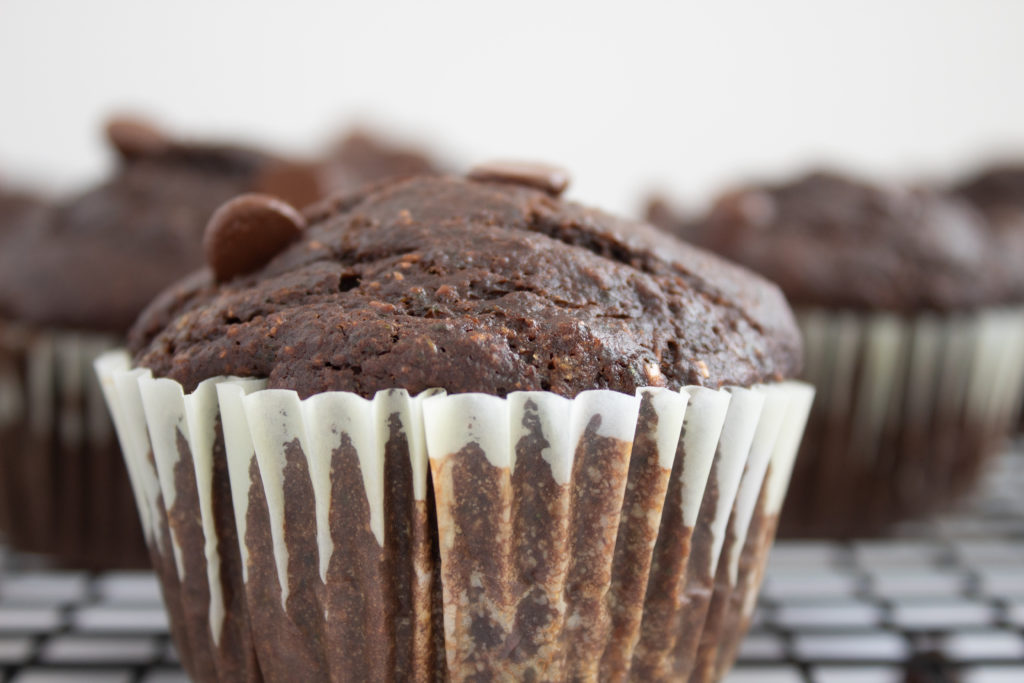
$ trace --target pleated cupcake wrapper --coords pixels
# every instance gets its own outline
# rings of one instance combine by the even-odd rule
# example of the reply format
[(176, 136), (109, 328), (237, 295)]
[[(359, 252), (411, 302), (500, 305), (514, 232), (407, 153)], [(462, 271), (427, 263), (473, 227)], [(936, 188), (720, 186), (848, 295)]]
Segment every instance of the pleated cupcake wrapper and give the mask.
[[(866, 447), (877, 441), (888, 425), (932, 418), (959, 420), (964, 415), (987, 426), (1003, 429), (1016, 417), (1024, 390), (1024, 309), (1009, 309), (948, 316), (928, 314), (907, 318), (892, 314), (865, 314), (810, 311), (799, 316), (805, 339), (806, 361), (804, 375), (814, 382), (819, 395), (816, 411), (852, 415), (854, 432), (860, 435)], [(858, 448), (858, 453), (867, 458), (874, 456), (871, 448)]]
[(6, 429), (15, 424), (26, 425), (36, 435), (55, 438), (59, 446), (78, 449), (84, 444), (105, 444), (114, 440), (108, 413), (92, 368), (94, 360), (102, 353), (116, 346), (116, 340), (108, 335), (70, 332), (48, 332), (0, 321), (0, 428)]
[[(983, 462), (982, 451), (998, 447), (998, 439), (1006, 436), (1019, 413), (1024, 385), (1024, 309), (1016, 308), (947, 315), (924, 314), (908, 317), (895, 314), (805, 310), (798, 315), (805, 339), (805, 378), (817, 388), (817, 398), (804, 450), (808, 453), (796, 475), (802, 492), (814, 485), (820, 506), (838, 505), (833, 486), (868, 486), (872, 476), (895, 483), (894, 503), (911, 513), (920, 504), (952, 499), (951, 486), (969, 487)], [(802, 469), (819, 467), (829, 483), (804, 481)], [(813, 505), (802, 512), (814, 518), (819, 514)]]
[(145, 553), (132, 512), (133, 507), (110, 418), (92, 366), (94, 359), (117, 344), (111, 335), (42, 329), (0, 320), (0, 486), (0, 522), (14, 544), (24, 550), (58, 553), (65, 562), (102, 561), (119, 556), (144, 563)]
[[(702, 641), (706, 618), (741, 629), (748, 618), (813, 392), (806, 384), (790, 382), (744, 389), (642, 389), (632, 396), (609, 391), (587, 391), (570, 400), (547, 392), (514, 393), (505, 398), (475, 394), (380, 392), (371, 400), (337, 391), (300, 400), (295, 392), (264, 389), (261, 381), (216, 378), (186, 394), (178, 383), (130, 367), (126, 354), (116, 352), (97, 362), (162, 579), (178, 647), (190, 673), (199, 680), (253, 679), (257, 668), (267, 680), (405, 680), (627, 679), (691, 673), (710, 680), (723, 653)], [(717, 626), (727, 645), (740, 636)], [(729, 593), (715, 612), (718, 584)], [(698, 653), (713, 664), (695, 670)]]

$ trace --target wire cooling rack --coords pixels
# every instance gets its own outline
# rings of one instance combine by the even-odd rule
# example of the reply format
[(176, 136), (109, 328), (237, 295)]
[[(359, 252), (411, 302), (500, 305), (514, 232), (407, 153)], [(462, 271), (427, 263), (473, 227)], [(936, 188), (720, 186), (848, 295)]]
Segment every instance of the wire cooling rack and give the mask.
[[(903, 525), (891, 538), (861, 542), (779, 541), (773, 550), (757, 614), (727, 683), (881, 683), (905, 681), (983, 683), (1024, 683), (1024, 443), (1019, 443), (989, 471), (981, 493), (952, 514), (928, 522)], [(149, 572), (112, 572), (97, 574), (42, 569), (39, 560), (0, 550), (0, 681), (8, 683), (174, 683), (186, 681), (168, 634), (168, 627), (155, 578)]]

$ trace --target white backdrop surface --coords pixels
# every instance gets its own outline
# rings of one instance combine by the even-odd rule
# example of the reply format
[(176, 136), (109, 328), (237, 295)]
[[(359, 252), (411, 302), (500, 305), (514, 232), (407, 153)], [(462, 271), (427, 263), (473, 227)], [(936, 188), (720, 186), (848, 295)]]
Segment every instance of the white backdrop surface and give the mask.
[(657, 185), (696, 202), (721, 184), (739, 177), (773, 175), (825, 161), (885, 176), (943, 175), (990, 157), (1024, 153), (1024, 3), (1016, 0), (912, 0), (729, 2), (488, 2), (465, 0), (371, 2), (281, 1), (0, 0), (0, 175), (64, 189), (96, 178), (110, 161), (96, 130), (108, 112), (125, 109), (147, 113), (176, 131), (256, 139), (294, 152), (307, 152), (352, 121), (370, 122), (445, 151), (458, 164), (497, 156), (552, 160), (572, 169), (574, 197), (615, 210), (633, 210), (644, 190)]

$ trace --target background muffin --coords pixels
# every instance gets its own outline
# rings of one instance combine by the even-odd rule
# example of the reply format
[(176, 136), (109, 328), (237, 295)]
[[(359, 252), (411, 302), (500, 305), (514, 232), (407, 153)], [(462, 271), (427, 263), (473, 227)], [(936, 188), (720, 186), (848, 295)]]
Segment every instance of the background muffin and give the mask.
[[(1010, 275), (1018, 292), (1024, 292), (1024, 166), (1012, 164), (1002, 164), (985, 169), (955, 184), (951, 191), (973, 204), (984, 215), (1000, 246), (999, 255), (1004, 262), (1002, 266)], [(1017, 431), (1024, 431), (1024, 412), (1022, 412), (1017, 427)]]
[[(264, 196), (241, 197), (216, 212), (207, 235), (208, 270), (164, 292), (141, 316), (129, 336), (132, 357), (107, 357), (99, 367), (141, 502), (183, 659), (194, 678), (242, 676), (325, 678), (339, 671), (365, 679), (497, 678), (690, 675), (706, 681), (727, 667), (759, 578), (811, 393), (804, 386), (782, 381), (799, 370), (801, 341), (779, 290), (756, 276), (637, 224), (556, 199), (567, 179), (552, 169), (505, 165), (477, 168), (468, 179), (420, 176), (310, 208), (305, 215)], [(182, 583), (162, 538), (176, 538), (188, 569)], [(203, 551), (213, 536), (217, 553), (209, 583)], [(267, 249), (248, 250), (243, 235), (258, 235)]]
[(15, 229), (14, 227), (27, 217), (39, 211), (44, 205), (44, 201), (39, 197), (27, 192), (5, 185), (4, 181), (0, 178), (0, 237)]
[[(9, 405), (2, 427), (3, 451), (0, 457), (0, 516), (10, 543), (20, 549), (53, 554), (66, 564), (82, 566), (119, 566), (145, 563), (145, 553), (126, 476), (90, 365), (99, 351), (115, 346), (143, 306), (163, 287), (202, 264), (202, 233), (209, 215), (223, 201), (247, 189), (267, 189), (304, 201), (312, 189), (291, 180), (294, 164), (254, 150), (233, 146), (178, 141), (143, 122), (118, 118), (110, 123), (106, 133), (120, 160), (113, 177), (97, 187), (37, 209), (6, 229), (0, 256), (0, 383)], [(27, 200), (19, 200), (24, 215)]]
[[(0, 253), (4, 250), (6, 241), (11, 235), (16, 233), (26, 221), (30, 221), (42, 213), (44, 205), (42, 200), (30, 194), (13, 189), (0, 182)], [(10, 424), (20, 419), (21, 412), (21, 396), (8, 378), (13, 377), (16, 371), (13, 359), (0, 350), (0, 430), (6, 430)], [(0, 505), (0, 529), (8, 528), (9, 524), (6, 518), (11, 512), (8, 506)]]
[(342, 194), (356, 190), (368, 184), (420, 175), (439, 174), (444, 166), (425, 150), (399, 144), (388, 139), (379, 134), (363, 128), (353, 128), (336, 142), (322, 160), (321, 178), (327, 194)]
[[(969, 201), (987, 214), (990, 218), (1019, 219), (1024, 211), (1024, 166), (1019, 164), (1005, 163), (985, 168), (954, 183), (951, 189), (956, 194)], [(1004, 222), (998, 219), (997, 223)]]
[(0, 250), (4, 250), (4, 245), (14, 235), (25, 229), (25, 225), (41, 218), (45, 212), (45, 202), (42, 198), (31, 193), (7, 186), (0, 178)]
[(748, 266), (778, 283), (798, 312), (807, 347), (805, 377), (819, 389), (818, 400), (794, 475), (794, 486), (782, 524), (785, 533), (844, 536), (878, 532), (893, 520), (925, 514), (948, 505), (973, 484), (986, 457), (1001, 445), (1020, 393), (1012, 384), (1022, 376), (1019, 265), (1006, 252), (1003, 242), (968, 203), (932, 190), (880, 187), (828, 173), (815, 173), (783, 185), (746, 187), (724, 194), (702, 219), (665, 227)]
[(1001, 258), (1000, 268), (1005, 271), (1017, 297), (1024, 297), (1024, 166), (1007, 164), (988, 168), (954, 185), (951, 192), (972, 204), (984, 216), (997, 244), (998, 254)]

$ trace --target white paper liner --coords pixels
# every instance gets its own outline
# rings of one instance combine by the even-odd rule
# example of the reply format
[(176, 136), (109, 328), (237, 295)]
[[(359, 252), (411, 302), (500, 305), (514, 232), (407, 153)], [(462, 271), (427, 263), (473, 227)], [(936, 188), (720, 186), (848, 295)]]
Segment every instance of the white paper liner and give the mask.
[[(763, 486), (768, 464), (772, 457), (794, 393), (793, 389), (780, 389), (774, 386), (766, 386), (764, 391), (773, 395), (771, 400), (763, 400), (762, 417), (752, 438), (746, 468), (737, 491), (731, 520), (735, 528), (735, 533), (730, 546), (725, 549), (729, 579), (734, 584), (736, 580), (740, 553), (754, 509)], [(795, 446), (792, 453), (780, 454), (774, 458), (775, 466), (780, 469), (783, 460), (792, 460), (796, 451)]]
[[(829, 533), (834, 519), (835, 533), (870, 533), (888, 521), (929, 511), (941, 501), (951, 503), (959, 491), (948, 490), (953, 486), (968, 490), (987, 451), (997, 447), (1019, 414), (1024, 387), (1024, 309), (990, 309), (972, 313), (900, 315), (892, 313), (839, 312), (813, 309), (797, 312), (805, 341), (805, 379), (818, 389), (811, 424), (796, 476), (801, 492), (815, 488), (817, 499), (792, 503), (785, 518), (797, 529), (806, 529), (815, 534)], [(869, 486), (872, 475), (886, 486), (882, 501), (875, 496), (877, 518), (867, 520), (868, 513), (858, 511), (849, 495), (849, 486)], [(927, 484), (915, 485), (914, 477)]]
[[(761, 388), (754, 390), (732, 389), (729, 409), (719, 442), (720, 462), (717, 472), (719, 497), (712, 524), (713, 543), (708, 571), (713, 572), (718, 563), (731, 510), (736, 499), (741, 476), (749, 465), (748, 460), (755, 431), (758, 427), (766, 396)], [(772, 415), (778, 418), (783, 414), (779, 412)]]
[[(125, 477), (117, 478), (121, 465), (111, 421), (92, 366), (97, 356), (116, 345), (116, 339), (108, 334), (47, 329), (0, 321), (0, 433), (4, 442), (0, 475), (8, 492), (0, 495), (7, 509), (0, 513), (8, 533), (8, 542), (24, 550), (57, 555), (63, 563), (93, 566), (116, 566), (118, 562), (143, 564), (146, 552), (131, 513), (132, 505)], [(126, 517), (128, 525), (118, 525)]]
[(84, 443), (108, 444), (114, 437), (103, 398), (99, 393), (92, 366), (93, 362), (100, 354), (116, 346), (116, 339), (109, 335), (93, 333), (43, 331), (0, 321), (0, 429), (24, 420), (35, 433), (46, 434), (56, 431), (61, 446), (78, 448)]
[[(636, 666), (646, 581), (621, 572), (658, 554), (659, 524), (669, 515), (681, 529), (697, 529), (709, 546), (705, 567), (696, 567), (686, 576), (714, 575), (720, 555), (735, 580), (738, 552), (759, 499), (777, 512), (813, 391), (795, 382), (721, 392), (692, 386), (680, 392), (647, 388), (632, 396), (609, 391), (584, 392), (572, 400), (544, 392), (513, 393), (506, 400), (488, 395), (427, 393), (413, 398), (400, 389), (379, 393), (371, 400), (336, 391), (300, 400), (293, 391), (264, 390), (258, 381), (216, 377), (187, 395), (177, 383), (130, 368), (126, 354), (114, 352), (96, 362), (125, 453), (150, 543), (160, 555), (170, 558), (183, 585), (190, 581), (181, 540), (157, 528), (174, 515), (183, 446), (191, 457), (204, 538), (209, 636), (216, 652), (226, 634), (220, 563), (227, 549), (218, 543), (211, 479), (218, 423), (223, 436), (243, 577), (251, 603), (262, 599), (252, 584), (254, 568), (270, 559), (250, 547), (253, 500), (266, 505), (280, 612), (289, 627), (305, 632), (306, 648), (331, 642), (332, 617), (328, 608), (332, 569), (348, 560), (336, 551), (336, 505), (365, 500), (367, 531), (383, 551), (394, 540), (385, 521), (385, 453), (389, 435), (404, 434), (415, 505), (433, 502), (438, 526), (447, 674), (455, 681), (482, 670), (496, 676), (589, 676)], [(567, 527), (541, 539), (566, 552), (550, 560), (562, 567), (525, 594), (490, 587), (494, 578), (474, 573), (483, 565), (514, 569), (533, 556), (510, 533), (523, 520), (501, 501), (526, 501), (536, 487), (554, 492), (541, 501), (565, 512)], [(539, 637), (529, 656), (515, 656), (538, 631), (522, 632), (516, 621), (541, 583), (551, 610), (545, 623), (558, 645)], [(331, 496), (339, 449), (355, 451), (363, 491), (349, 491), (345, 502)], [(643, 424), (647, 485), (682, 492), (673, 506), (645, 498), (629, 454), (639, 448)], [(464, 490), (470, 481), (498, 487), (479, 500), (514, 514), (481, 520), (496, 533), (478, 537), (471, 510), (482, 490)], [(306, 518), (295, 518), (287, 492), (299, 470), (315, 501)], [(322, 604), (323, 625), (292, 617), (296, 605), (311, 599)], [(481, 619), (506, 633), (501, 642), (474, 642)], [(591, 530), (584, 507), (605, 504), (613, 514)], [(264, 671), (282, 670), (260, 646), (260, 628), (253, 620), (257, 656)], [(322, 588), (294, 582), (311, 560)], [(312, 666), (332, 667), (322, 651), (303, 653)], [(312, 546), (294, 536), (307, 523), (316, 529)], [(716, 497), (702, 506), (707, 481), (714, 473)], [(421, 589), (429, 586), (433, 569), (416, 567)], [(680, 670), (669, 649), (662, 656), (670, 670)], [(409, 673), (420, 681), (433, 674), (417, 668)], [(160, 546), (162, 535), (169, 535), (172, 548)], [(727, 526), (733, 535), (723, 556)], [(478, 547), (464, 548), (467, 538)]]
[[(688, 387), (684, 390), (691, 396), (684, 416), (683, 445), (687, 458), (687, 467), (681, 472), (682, 494), (682, 524), (691, 529), (696, 523), (707, 480), (718, 445), (718, 437), (725, 422), (729, 406), (729, 396), (727, 391), (714, 391), (701, 387)], [(700, 429), (695, 427), (702, 424)]]
[[(776, 438), (772, 444), (755, 439), (755, 449), (765, 448), (771, 450), (765, 472), (759, 475), (758, 469), (750, 468), (751, 489), (755, 487), (757, 478), (763, 478), (760, 497), (754, 497), (754, 504), (748, 508), (750, 490), (738, 500), (734, 516), (737, 521), (738, 532), (733, 551), (738, 558), (739, 551), (746, 539), (757, 503), (761, 499), (763, 507), (761, 511), (763, 518), (770, 521), (769, 536), (773, 536), (775, 524), (781, 511), (793, 467), (816, 394), (809, 385), (794, 385), (785, 394), (773, 398), (773, 407), (766, 409), (783, 411)], [(757, 558), (762, 563), (753, 583), (745, 588), (741, 612), (742, 618), (749, 620), (753, 613), (767, 555), (766, 551), (763, 557)], [(730, 563), (730, 579), (736, 584), (736, 566)], [(765, 424), (765, 431), (771, 431), (770, 423)]]
[[(224, 433), (225, 445), (229, 472), (238, 472), (239, 474), (230, 478), (233, 506), (238, 537), (243, 540), (246, 536), (246, 524), (248, 508), (248, 480), (241, 475), (256, 456), (255, 447), (249, 430), (248, 425), (243, 398), (249, 393), (263, 389), (266, 381), (258, 380), (239, 380), (234, 382), (218, 384), (217, 389), (222, 419), (227, 423), (239, 425), (240, 429), (234, 429)], [(248, 581), (248, 547), (242, 542), (240, 548), (242, 563), (243, 578)]]

